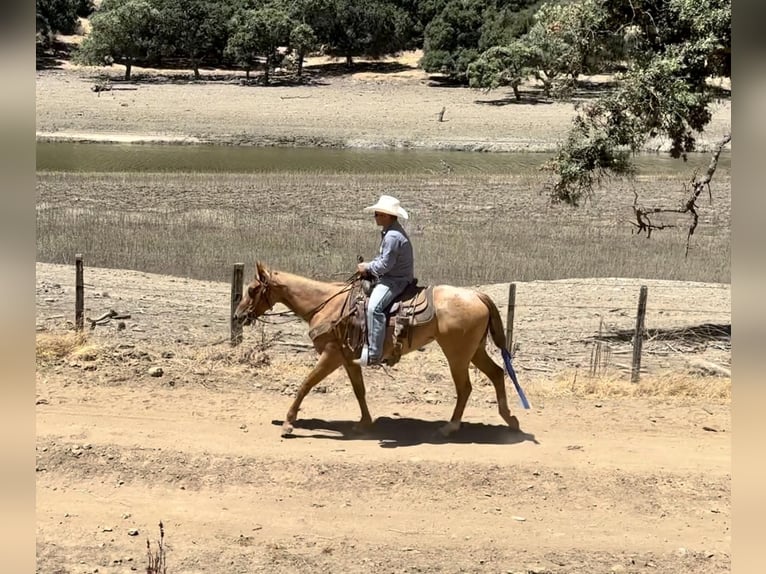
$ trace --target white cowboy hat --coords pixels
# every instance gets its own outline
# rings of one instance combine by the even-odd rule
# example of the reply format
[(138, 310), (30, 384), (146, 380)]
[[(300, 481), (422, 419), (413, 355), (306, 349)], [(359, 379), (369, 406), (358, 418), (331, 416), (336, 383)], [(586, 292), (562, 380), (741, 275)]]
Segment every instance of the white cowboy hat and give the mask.
[(405, 219), (408, 219), (408, 214), (405, 209), (401, 207), (399, 200), (392, 196), (388, 195), (381, 195), (377, 203), (371, 206), (364, 208), (364, 211), (375, 211), (384, 213)]

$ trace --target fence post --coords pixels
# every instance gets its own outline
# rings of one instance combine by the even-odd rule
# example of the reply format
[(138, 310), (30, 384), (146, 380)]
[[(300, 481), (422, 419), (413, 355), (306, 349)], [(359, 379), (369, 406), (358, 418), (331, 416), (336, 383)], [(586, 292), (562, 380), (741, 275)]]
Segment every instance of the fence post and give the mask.
[(646, 307), (647, 294), (648, 288), (644, 285), (640, 289), (635, 331), (633, 339), (632, 373), (631, 378), (631, 382), (636, 383), (639, 381), (640, 373), (642, 346), (644, 331), (644, 323)]
[(515, 309), (516, 283), (510, 283), (509, 289), (506, 325), (506, 348), (512, 355), (513, 347), (513, 326)]
[(238, 346), (242, 341), (242, 323), (234, 318), (234, 314), (238, 305), (241, 300), (243, 291), (244, 263), (234, 263), (233, 270), (231, 288), (231, 307), (230, 318), (231, 340), (231, 346)]
[(75, 327), (77, 331), (82, 331), (84, 324), (84, 287), (82, 254), (75, 254), (76, 279), (75, 286)]

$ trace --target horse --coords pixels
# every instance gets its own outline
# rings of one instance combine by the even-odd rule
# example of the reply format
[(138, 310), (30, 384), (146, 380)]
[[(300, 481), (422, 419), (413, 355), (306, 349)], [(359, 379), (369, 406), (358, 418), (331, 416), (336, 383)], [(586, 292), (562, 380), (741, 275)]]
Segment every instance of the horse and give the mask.
[[(310, 333), (320, 333), (313, 338), (313, 345), (319, 356), (315, 365), (303, 381), (287, 413), (282, 426), (282, 436), (292, 436), (301, 404), (313, 387), (341, 366), (345, 368), (361, 411), (361, 418), (354, 428), (360, 432), (374, 424), (366, 402), (362, 368), (353, 362), (354, 357), (349, 349), (328, 326), (340, 318), (349, 289), (349, 283), (319, 281), (288, 272), (270, 269), (258, 260), (254, 277), (244, 292), (232, 318), (241, 323), (250, 323), (268, 312), (278, 303), (283, 304), (309, 325)], [(493, 384), (500, 416), (511, 430), (520, 431), (519, 421), (509, 410), (503, 371), (486, 352), (486, 339), (489, 332), (494, 344), (502, 350), (506, 344), (502, 321), (496, 305), (488, 295), (474, 290), (448, 285), (435, 285), (433, 289), (434, 319), (427, 323), (413, 326), (411, 336), (404, 342), (400, 351), (403, 356), (436, 340), (447, 360), (458, 396), (450, 421), (439, 429), (445, 437), (458, 430), (472, 387), (469, 375), (469, 364), (473, 363)], [(392, 329), (389, 325), (382, 356), (384, 360), (391, 354), (394, 344)]]

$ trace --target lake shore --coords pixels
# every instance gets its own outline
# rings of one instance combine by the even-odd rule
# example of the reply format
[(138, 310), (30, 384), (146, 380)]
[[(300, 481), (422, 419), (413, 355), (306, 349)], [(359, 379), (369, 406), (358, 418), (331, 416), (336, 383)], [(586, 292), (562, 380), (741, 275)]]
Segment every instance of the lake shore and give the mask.
[[(38, 141), (104, 142), (126, 144), (150, 143), (255, 146), (289, 146), (380, 149), (420, 149), (498, 152), (520, 151), (551, 152), (566, 135), (575, 112), (575, 102), (548, 102), (531, 88), (520, 103), (515, 101), (507, 89), (487, 92), (447, 84), (417, 68), (418, 52), (374, 62), (359, 61), (355, 73), (341, 73), (341, 63), (324, 58), (308, 59), (305, 82), (299, 85), (251, 85), (244, 82), (244, 73), (218, 70), (202, 70), (202, 79), (194, 82), (189, 71), (135, 68), (132, 82), (122, 81), (123, 67), (100, 68), (74, 66), (67, 62), (36, 72), (36, 135)], [(731, 101), (716, 103), (711, 124), (698, 141), (700, 151), (711, 149), (731, 127)], [(600, 78), (590, 78), (592, 90), (583, 97), (597, 96)], [(647, 143), (647, 151), (663, 150), (664, 144), (660, 140)], [(108, 91), (94, 92), (96, 84), (106, 82)]]

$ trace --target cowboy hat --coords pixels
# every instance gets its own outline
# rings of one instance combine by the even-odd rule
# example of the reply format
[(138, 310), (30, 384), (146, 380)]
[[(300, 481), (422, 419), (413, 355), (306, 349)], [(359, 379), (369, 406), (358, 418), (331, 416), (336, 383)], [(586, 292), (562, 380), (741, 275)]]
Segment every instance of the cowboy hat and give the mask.
[(385, 213), (393, 216), (400, 217), (404, 219), (408, 219), (408, 212), (400, 206), (399, 200), (392, 196), (388, 195), (381, 195), (377, 203), (371, 206), (364, 208), (364, 211), (369, 211)]

